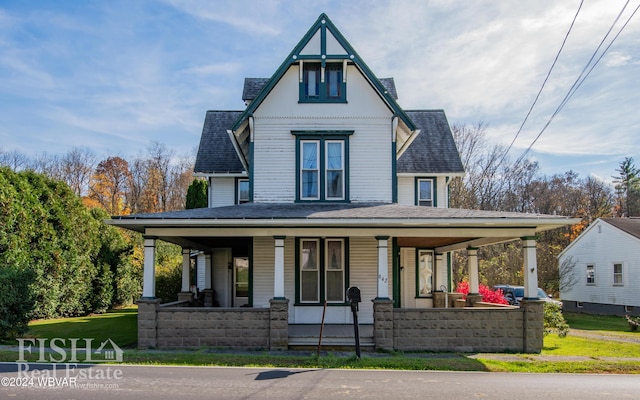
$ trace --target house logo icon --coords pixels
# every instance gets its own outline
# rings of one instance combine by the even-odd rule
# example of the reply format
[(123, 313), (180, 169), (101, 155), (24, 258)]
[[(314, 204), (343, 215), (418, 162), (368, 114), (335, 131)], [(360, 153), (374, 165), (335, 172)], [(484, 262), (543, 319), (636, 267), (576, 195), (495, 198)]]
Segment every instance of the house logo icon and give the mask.
[(123, 351), (112, 339), (108, 338), (108, 339), (101, 343), (99, 348), (92, 353), (96, 355), (101, 356), (99, 359), (92, 359), (92, 361), (97, 362), (123, 362)]

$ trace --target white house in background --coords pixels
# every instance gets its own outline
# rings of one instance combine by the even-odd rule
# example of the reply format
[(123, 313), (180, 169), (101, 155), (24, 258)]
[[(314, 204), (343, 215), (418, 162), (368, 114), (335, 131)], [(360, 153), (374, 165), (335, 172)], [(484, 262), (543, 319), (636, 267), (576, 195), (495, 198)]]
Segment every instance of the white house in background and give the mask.
[[(139, 303), (139, 347), (217, 346), (286, 348), (322, 321), (344, 332), (353, 319), (345, 293), (352, 285), (361, 289), (360, 319), (367, 337), (361, 340), (379, 348), (406, 350), (539, 351), (542, 344), (542, 306), (532, 301), (527, 314), (524, 309), (489, 311), (444, 310), (444, 290), (451, 290), (450, 253), (461, 248), (469, 251), (470, 307), (478, 300), (478, 247), (510, 240), (522, 240), (525, 265), (525, 298), (537, 298), (536, 234), (575, 222), (565, 217), (449, 208), (448, 186), (452, 179), (465, 173), (443, 110), (405, 110), (398, 105), (394, 80), (377, 78), (327, 16), (322, 13), (270, 78), (245, 78), (242, 98), (246, 107), (239, 111), (207, 111), (195, 167), (195, 174), (209, 181), (209, 208), (117, 217), (108, 222), (146, 235), (143, 298)], [(190, 300), (189, 253), (198, 252), (196, 285), (204, 294), (204, 307), (159, 307), (155, 299), (154, 256), (156, 238), (183, 246), (183, 281), (181, 299)]]
[[(558, 256), (560, 264), (571, 263), (572, 267), (568, 269), (561, 269), (561, 287), (560, 294), (565, 311), (580, 312), (593, 314), (634, 315), (640, 314), (640, 218), (606, 218), (596, 220)], [(564, 283), (570, 283), (563, 289)]]

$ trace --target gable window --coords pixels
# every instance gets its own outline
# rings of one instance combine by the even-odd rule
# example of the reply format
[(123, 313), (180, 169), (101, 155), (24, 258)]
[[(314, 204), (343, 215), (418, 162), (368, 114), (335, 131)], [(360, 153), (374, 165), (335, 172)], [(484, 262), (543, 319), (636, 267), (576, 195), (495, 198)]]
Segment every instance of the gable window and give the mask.
[(343, 303), (346, 290), (346, 271), (347, 267), (346, 258), (346, 239), (334, 238), (320, 239), (314, 238), (299, 239), (297, 248), (298, 254), (298, 299), (300, 303), (320, 304), (326, 301), (330, 303)]
[(418, 178), (416, 181), (416, 204), (421, 206), (435, 207), (435, 188), (434, 179), (430, 178)]
[(237, 182), (236, 204), (241, 204), (246, 203), (250, 201), (249, 188), (249, 180), (247, 179), (238, 179)]
[(586, 284), (589, 285), (595, 285), (596, 281), (595, 280), (595, 266), (593, 265), (587, 265), (586, 267), (587, 277)]
[(613, 266), (613, 285), (616, 286), (622, 286), (623, 284), (623, 265), (620, 263), (614, 263)]
[(343, 63), (326, 63), (323, 68), (321, 63), (305, 62), (302, 67), (302, 71), (300, 83), (300, 102), (346, 102), (346, 84), (344, 81)]
[(433, 292), (434, 259), (434, 254), (432, 250), (425, 250), (419, 249), (417, 252), (417, 266), (416, 271), (417, 297), (428, 297), (432, 296)]
[(346, 135), (336, 135), (332, 133), (324, 134), (320, 133), (311, 135), (307, 132), (295, 133), (298, 137), (297, 148), (297, 173), (296, 182), (297, 192), (296, 201), (348, 201), (348, 141)]

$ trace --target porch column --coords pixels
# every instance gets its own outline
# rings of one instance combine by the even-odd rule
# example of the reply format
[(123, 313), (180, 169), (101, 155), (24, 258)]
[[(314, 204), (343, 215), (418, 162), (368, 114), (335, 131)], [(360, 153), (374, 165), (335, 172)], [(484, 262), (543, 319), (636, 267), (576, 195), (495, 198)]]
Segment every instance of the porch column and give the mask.
[(143, 285), (143, 291), (142, 298), (151, 299), (155, 298), (155, 255), (156, 237), (146, 236), (144, 238)]
[(204, 285), (205, 289), (203, 290), (204, 296), (204, 307), (212, 307), (214, 299), (213, 297), (212, 280), (212, 259), (211, 254), (205, 254), (204, 257), (205, 266), (204, 271), (204, 278), (205, 280)]
[(537, 269), (536, 244), (536, 237), (522, 237), (523, 245), (524, 276), (524, 299), (537, 299), (538, 278)]
[(190, 249), (184, 248), (182, 250), (182, 283), (181, 292), (190, 292)]
[(446, 264), (445, 266), (443, 255), (442, 253), (435, 253), (435, 261), (434, 266), (435, 264), (434, 285), (433, 290), (438, 291), (442, 290), (442, 286), (447, 287), (443, 291), (445, 292), (450, 291), (447, 284), (447, 278), (446, 280), (447, 273)]
[(479, 294), (479, 274), (478, 267), (477, 248), (470, 247), (467, 249), (468, 253), (468, 261), (469, 283), (469, 294)]
[(378, 272), (377, 291), (377, 295), (376, 299), (389, 299), (389, 289), (388, 285), (389, 281), (388, 272), (388, 242), (389, 236), (377, 236), (376, 238), (378, 241)]
[(285, 299), (284, 282), (284, 242), (285, 236), (274, 236), (275, 244), (274, 278), (274, 299)]

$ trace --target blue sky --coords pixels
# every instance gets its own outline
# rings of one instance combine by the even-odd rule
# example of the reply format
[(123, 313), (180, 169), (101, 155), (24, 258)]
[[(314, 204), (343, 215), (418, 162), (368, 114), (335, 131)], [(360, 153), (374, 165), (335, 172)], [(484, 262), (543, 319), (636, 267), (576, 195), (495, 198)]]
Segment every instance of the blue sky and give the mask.
[[(577, 0), (543, 0), (520, 2), (508, 0), (372, 1), (368, 0), (270, 1), (113, 0), (107, 1), (0, 1), (0, 149), (17, 150), (32, 156), (45, 152), (60, 155), (74, 146), (89, 146), (100, 158), (112, 155), (135, 156), (154, 140), (164, 143), (179, 155), (193, 154), (197, 148), (206, 109), (240, 110), (244, 107), (241, 96), (244, 77), (270, 77), (321, 12), (325, 12), (378, 77), (395, 77), (400, 105), (407, 109), (445, 109), (451, 124), (486, 122), (491, 141), (509, 145), (541, 86), (581, 1)], [(543, 174), (560, 173), (572, 169), (583, 177), (594, 175), (609, 181), (623, 157), (634, 157), (640, 163), (640, 10), (568, 103), (533, 147), (530, 158), (539, 161)], [(553, 72), (533, 112), (509, 154), (514, 159), (521, 155), (552, 115), (617, 16), (627, 0), (586, 0)], [(631, 0), (610, 37), (614, 35), (639, 4), (639, 0)]]

